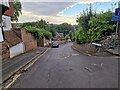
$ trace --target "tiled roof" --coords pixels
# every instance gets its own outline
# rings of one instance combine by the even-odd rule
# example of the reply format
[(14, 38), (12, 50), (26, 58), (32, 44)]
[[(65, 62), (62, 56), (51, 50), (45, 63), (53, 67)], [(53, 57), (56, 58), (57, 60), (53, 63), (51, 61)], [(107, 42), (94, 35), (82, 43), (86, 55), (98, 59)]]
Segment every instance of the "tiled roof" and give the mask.
[(63, 33), (56, 33), (56, 38), (63, 38), (64, 37)]
[(5, 39), (5, 43), (6, 41), (9, 45), (11, 47), (15, 45), (20, 43), (21, 41), (22, 43), (22, 40), (15, 32), (11, 30), (12, 31), (4, 31)]
[(21, 30), (22, 29), (16, 29), (12, 31), (20, 38), (21, 39), (22, 39)]

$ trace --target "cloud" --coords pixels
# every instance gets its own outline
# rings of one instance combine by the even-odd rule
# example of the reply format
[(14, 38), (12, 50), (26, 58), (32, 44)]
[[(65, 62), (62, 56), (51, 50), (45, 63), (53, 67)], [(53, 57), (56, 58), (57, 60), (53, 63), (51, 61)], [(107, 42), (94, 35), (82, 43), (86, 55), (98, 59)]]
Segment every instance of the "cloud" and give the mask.
[[(67, 7), (62, 11), (60, 11), (57, 15), (61, 16), (62, 15), (66, 12), (64, 11), (66, 11), (74, 7), (79, 4), (90, 4), (91, 3), (92, 4), (97, 2), (101, 3), (99, 2), (118, 2), (120, 0), (79, 0), (79, 2), (75, 2), (77, 3), (71, 5)], [(78, 12), (78, 14), (79, 14), (79, 13)]]
[(19, 22), (33, 21), (41, 19), (45, 19), (47, 21), (51, 23), (59, 24), (65, 22), (73, 24), (77, 23), (76, 22), (76, 16), (69, 16), (71, 17), (64, 16), (64, 12), (69, 9), (72, 8), (78, 4), (87, 4), (97, 2), (113, 2), (117, 0), (112, 1), (114, 0), (58, 0), (60, 1), (56, 0), (48, 0), (50, 1), (46, 0), (21, 0), (22, 2), (22, 10), (23, 8), (22, 12), (23, 14), (21, 17), (20, 15)]
[(75, 19), (76, 21), (76, 17), (69, 17), (57, 16), (58, 13), (63, 10), (67, 7), (75, 3), (73, 2), (22, 2), (22, 16), (19, 17), (19, 22), (23, 22), (36, 21), (40, 19), (43, 19), (51, 23), (59, 24), (65, 22), (73, 24), (77, 23), (76, 22)]
[[(113, 1), (114, 0), (21, 0), (19, 1), (24, 2), (84, 2), (82, 3), (87, 2), (100, 2)], [(120, 0), (115, 0), (114, 1), (118, 1)]]
[(19, 22), (27, 22), (36, 21), (41, 19), (45, 19), (44, 20), (49, 22), (50, 23), (56, 24), (60, 24), (64, 22), (72, 24), (76, 24), (76, 18), (78, 17), (74, 16), (68, 16), (70, 17), (61, 16), (45, 16), (41, 15), (31, 14), (31, 12), (25, 11), (23, 11), (23, 15), (19, 17)]
[(46, 15), (53, 16), (57, 14), (58, 12), (63, 10), (67, 7), (75, 3), (71, 2), (22, 2), (22, 4), (23, 10), (31, 12), (38, 15)]

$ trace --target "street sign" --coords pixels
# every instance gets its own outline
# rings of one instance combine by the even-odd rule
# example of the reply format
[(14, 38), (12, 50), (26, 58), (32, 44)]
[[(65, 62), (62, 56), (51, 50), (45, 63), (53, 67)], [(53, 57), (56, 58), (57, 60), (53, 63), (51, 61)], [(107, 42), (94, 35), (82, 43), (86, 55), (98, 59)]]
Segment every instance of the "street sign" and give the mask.
[(115, 21), (120, 21), (120, 16), (112, 16), (112, 19), (110, 20)]
[(119, 16), (120, 14), (120, 8), (116, 8), (115, 11), (115, 16)]

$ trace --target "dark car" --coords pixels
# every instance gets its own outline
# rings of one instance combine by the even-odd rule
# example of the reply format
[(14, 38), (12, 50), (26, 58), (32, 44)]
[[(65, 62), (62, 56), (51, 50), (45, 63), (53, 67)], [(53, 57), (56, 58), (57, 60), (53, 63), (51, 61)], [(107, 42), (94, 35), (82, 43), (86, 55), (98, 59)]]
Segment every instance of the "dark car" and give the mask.
[(59, 48), (59, 43), (57, 41), (53, 41), (55, 42), (52, 42), (52, 48)]

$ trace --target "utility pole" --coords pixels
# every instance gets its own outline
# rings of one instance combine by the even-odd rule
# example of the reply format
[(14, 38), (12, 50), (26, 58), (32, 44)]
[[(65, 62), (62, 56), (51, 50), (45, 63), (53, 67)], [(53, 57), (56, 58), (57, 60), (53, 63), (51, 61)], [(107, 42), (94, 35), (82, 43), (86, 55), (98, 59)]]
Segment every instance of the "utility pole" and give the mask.
[[(120, 47), (120, 26), (119, 28), (120, 24), (118, 20), (118, 35), (119, 45)], [(120, 8), (120, 0), (118, 3), (118, 8)]]
[[(119, 40), (118, 44), (120, 47), (120, 28), (119, 26), (118, 29), (118, 40)], [(119, 25), (120, 26), (120, 22)]]
[(116, 46), (116, 42), (117, 34), (119, 27), (119, 21), (117, 21), (117, 23), (115, 35), (113, 47), (114, 49)]
[[(116, 43), (117, 35), (118, 33), (119, 46), (120, 44), (120, 32), (119, 28), (120, 30), (119, 25), (120, 24), (118, 20), (117, 23), (115, 35), (113, 46), (114, 49), (116, 47)], [(120, 0), (118, 3), (118, 8), (120, 8)], [(120, 16), (120, 11), (117, 12), (119, 13), (118, 16)]]

